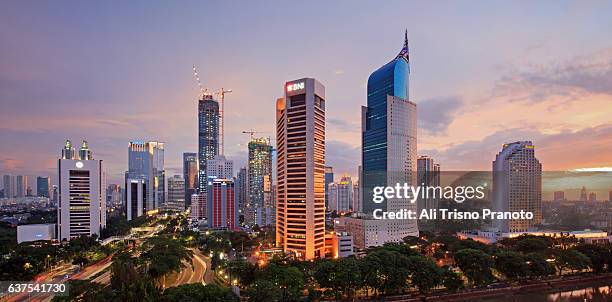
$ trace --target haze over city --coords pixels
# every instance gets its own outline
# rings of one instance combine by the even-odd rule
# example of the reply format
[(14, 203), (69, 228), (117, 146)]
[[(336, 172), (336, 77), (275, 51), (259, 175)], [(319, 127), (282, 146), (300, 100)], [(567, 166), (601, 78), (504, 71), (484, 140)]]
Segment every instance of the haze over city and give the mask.
[(262, 6), (257, 3), (138, 3), (71, 3), (70, 11), (51, 3), (5, 3), (0, 15), (6, 26), (0, 27), (0, 39), (7, 41), (0, 50), (0, 137), (0, 174), (56, 175), (56, 161), (65, 139), (88, 140), (97, 158), (104, 160), (110, 183), (121, 183), (127, 164), (127, 144), (133, 139), (165, 141), (167, 175), (180, 174), (182, 152), (197, 151), (197, 107), (198, 89), (190, 67), (197, 65), (204, 85), (211, 91), (230, 87), (234, 92), (226, 97), (226, 155), (240, 166), (244, 165), (249, 136), (241, 131), (255, 130), (274, 138), (274, 101), (282, 95), (285, 81), (302, 77), (315, 77), (326, 86), (327, 108), (326, 162), (339, 174), (347, 173), (355, 175), (360, 156), (360, 107), (366, 103), (366, 77), (401, 49), (404, 28), (408, 30), (411, 63), (410, 98), (418, 104), (419, 132), (419, 154), (430, 154), (448, 170), (489, 170), (495, 154), (505, 141), (532, 139), (545, 170), (612, 167), (612, 122), (612, 44), (608, 30), (612, 27), (611, 2), (489, 3), (449, 3), (429, 4), (392, 1), (383, 3), (338, 1), (288, 5), (283, 2)]

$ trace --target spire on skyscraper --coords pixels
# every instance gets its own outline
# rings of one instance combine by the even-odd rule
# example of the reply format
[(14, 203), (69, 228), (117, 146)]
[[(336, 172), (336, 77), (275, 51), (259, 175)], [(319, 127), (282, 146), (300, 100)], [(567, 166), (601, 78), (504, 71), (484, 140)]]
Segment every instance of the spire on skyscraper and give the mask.
[(405, 31), (405, 38), (404, 45), (402, 49), (398, 55), (398, 57), (402, 57), (409, 61), (409, 50), (408, 41), (407, 28)]

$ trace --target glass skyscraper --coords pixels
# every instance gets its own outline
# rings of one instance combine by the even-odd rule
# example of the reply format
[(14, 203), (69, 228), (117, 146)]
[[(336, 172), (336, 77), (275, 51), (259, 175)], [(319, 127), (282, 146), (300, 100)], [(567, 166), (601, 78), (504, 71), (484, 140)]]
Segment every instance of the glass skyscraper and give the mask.
[(269, 210), (267, 216), (266, 213), (264, 198), (265, 194), (270, 192), (272, 177), (272, 147), (268, 139), (264, 138), (252, 138), (248, 145), (248, 203), (247, 223), (252, 225), (256, 224), (260, 226), (271, 224), (271, 220), (269, 216), (273, 215), (273, 211)]
[(198, 103), (198, 160), (199, 164), (198, 179), (199, 184), (198, 189), (200, 194), (206, 193), (207, 189), (207, 177), (206, 173), (207, 169), (207, 160), (212, 159), (219, 153), (219, 103), (213, 99), (212, 95), (204, 93)]

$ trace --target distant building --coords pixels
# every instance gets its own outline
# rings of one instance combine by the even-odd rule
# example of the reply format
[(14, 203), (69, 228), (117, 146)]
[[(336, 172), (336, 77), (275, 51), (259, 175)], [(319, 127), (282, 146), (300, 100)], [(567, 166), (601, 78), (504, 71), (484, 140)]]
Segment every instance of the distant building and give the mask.
[(335, 211), (338, 213), (345, 213), (351, 211), (353, 206), (353, 185), (350, 176), (344, 176), (337, 182), (333, 182), (329, 184), (328, 189), (328, 211)]
[(4, 175), (3, 177), (4, 193), (4, 197), (7, 198), (12, 198), (16, 197), (16, 190), (15, 177), (12, 175)]
[(128, 183), (142, 179), (144, 182), (144, 190), (147, 194), (143, 204), (142, 211), (133, 212), (134, 214), (145, 213), (157, 209), (164, 203), (165, 193), (164, 147), (164, 143), (153, 141), (146, 142), (138, 141), (131, 141), (128, 147), (128, 170), (126, 174), (126, 188)]
[[(422, 155), (417, 160), (417, 184), (426, 187), (436, 187), (440, 186), (440, 179), (441, 173), (439, 164), (434, 162), (433, 158), (426, 155)], [(437, 209), (439, 199), (432, 196), (424, 198), (419, 198), (418, 201), (417, 208), (419, 211), (423, 209)]]
[(533, 219), (517, 220), (494, 220), (495, 225), (499, 231), (509, 233), (530, 231), (535, 225), (539, 225), (542, 220), (542, 166), (535, 156), (535, 148), (531, 141), (518, 141), (516, 142), (504, 144), (502, 149), (497, 155), (492, 165), (493, 175), (493, 211), (499, 212), (518, 211), (522, 210), (533, 213)]
[(17, 226), (17, 243), (19, 244), (23, 242), (31, 242), (35, 241), (44, 240), (48, 241), (56, 239), (56, 224), (30, 224), (26, 225), (21, 225)]
[(329, 166), (326, 166), (325, 169), (325, 205), (328, 210), (329, 206), (329, 191), (328, 193), (329, 184), (333, 183), (334, 181), (334, 176), (333, 167)]
[(28, 196), (27, 192), (28, 186), (28, 177), (23, 175), (17, 175), (15, 178), (15, 186), (16, 188), (15, 197), (20, 198), (27, 196)]
[(120, 186), (116, 184), (111, 184), (107, 186), (106, 193), (106, 200), (107, 206), (111, 206), (112, 205), (116, 206), (120, 206), (122, 202), (123, 198), (123, 194), (121, 186)]
[(230, 179), (215, 179), (209, 181), (209, 184), (207, 192), (207, 218), (209, 228), (220, 229), (235, 229), (238, 225), (238, 220), (235, 197), (234, 185), (234, 181)]
[(207, 217), (207, 197), (202, 194), (195, 194), (191, 196), (192, 202), (190, 210), (190, 214), (192, 219), (197, 220), (206, 219)]
[(63, 157), (58, 160), (59, 203), (58, 208), (58, 237), (59, 241), (66, 240), (83, 235), (100, 235), (100, 231), (106, 226), (106, 201), (103, 189), (105, 187), (102, 160), (94, 160), (86, 141), (83, 141), (79, 155), (84, 155), (84, 159), (76, 156), (71, 142), (67, 140), (63, 152)]
[(565, 200), (565, 198), (564, 191), (555, 191), (554, 194), (553, 200), (556, 201), (561, 201)]
[(184, 211), (186, 207), (185, 200), (185, 181), (182, 175), (175, 175), (168, 179), (168, 197), (166, 203), (165, 209), (175, 211), (180, 211), (180, 212)]
[(274, 206), (270, 201), (270, 196), (272, 181), (272, 153), (273, 149), (268, 138), (252, 138), (248, 145), (248, 166), (247, 170), (248, 176), (248, 206), (246, 220), (247, 224), (252, 225), (266, 226), (272, 223), (271, 215), (275, 215), (274, 210)]
[(361, 197), (360, 186), (358, 181), (357, 181), (353, 183), (353, 199), (352, 208), (351, 208), (353, 212), (360, 212), (361, 210)]
[(207, 161), (213, 158), (219, 154), (219, 103), (213, 99), (212, 94), (202, 94), (198, 102), (198, 159), (199, 163), (198, 182), (198, 192), (205, 197), (208, 184), (208, 179), (206, 174), (207, 170)]
[(352, 237), (349, 233), (343, 232), (326, 232), (325, 237), (326, 257), (331, 258), (343, 258), (354, 255), (353, 246), (353, 241)]
[(609, 202), (612, 202), (612, 191), (609, 191)]
[(397, 242), (399, 241), (392, 237), (393, 232), (389, 229), (392, 225), (381, 219), (374, 219), (370, 217), (342, 217), (334, 219), (334, 230), (341, 232), (346, 232), (352, 235), (353, 243), (354, 247), (359, 250), (363, 250), (369, 247), (381, 246), (385, 243), (390, 242)]
[(246, 207), (248, 203), (248, 177), (247, 168), (243, 166), (239, 171), (237, 175), (236, 184), (235, 182), (236, 190), (236, 197), (238, 213), (239, 219), (241, 224), (245, 223)]
[(40, 197), (45, 197), (49, 198), (51, 197), (50, 192), (51, 194), (51, 184), (50, 177), (37, 177), (37, 196)]
[(586, 202), (588, 199), (586, 187), (583, 186), (581, 189), (580, 196), (580, 201), (582, 201)]
[(597, 197), (595, 192), (592, 192), (590, 193), (588, 198), (589, 202), (595, 202), (597, 201)]
[(284, 84), (285, 97), (277, 100), (276, 107), (277, 165), (277, 192), (276, 245), (288, 254), (293, 254), (297, 259), (307, 260), (325, 257), (325, 102), (325, 87), (319, 82), (312, 78), (304, 78), (288, 82)]
[(190, 207), (191, 203), (191, 196), (197, 193), (198, 185), (198, 157), (197, 153), (183, 153), (183, 175), (185, 186), (184, 190), (185, 194), (186, 207)]
[(218, 155), (211, 159), (207, 160), (207, 173), (208, 181), (215, 179), (233, 179), (233, 161), (226, 159), (226, 157), (222, 155)]

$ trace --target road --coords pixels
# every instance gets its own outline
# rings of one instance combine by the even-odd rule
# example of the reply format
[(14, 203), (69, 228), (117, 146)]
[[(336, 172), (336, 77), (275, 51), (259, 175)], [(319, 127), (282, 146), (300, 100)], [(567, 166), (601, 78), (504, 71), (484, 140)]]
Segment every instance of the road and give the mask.
[(213, 272), (209, 269), (210, 265), (210, 260), (199, 251), (199, 249), (191, 249), (193, 252), (193, 257), (192, 261), (193, 267), (187, 263), (187, 267), (183, 269), (178, 273), (171, 276), (167, 278), (166, 282), (165, 287), (172, 287), (184, 284), (198, 283), (209, 284), (213, 282)]

